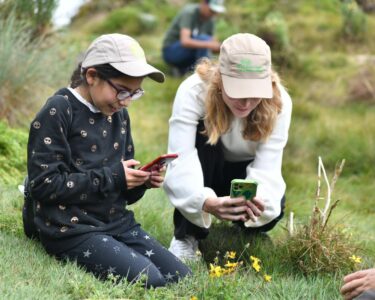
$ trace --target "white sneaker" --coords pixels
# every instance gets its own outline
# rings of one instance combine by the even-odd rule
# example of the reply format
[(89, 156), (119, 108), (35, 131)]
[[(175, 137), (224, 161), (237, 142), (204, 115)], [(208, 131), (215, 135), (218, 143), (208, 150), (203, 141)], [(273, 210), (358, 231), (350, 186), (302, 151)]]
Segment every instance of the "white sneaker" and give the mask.
[(192, 236), (188, 235), (183, 239), (176, 239), (174, 236), (170, 244), (169, 251), (175, 255), (175, 256), (184, 261), (189, 260), (196, 260), (200, 259), (196, 252), (199, 252), (198, 245), (198, 241)]

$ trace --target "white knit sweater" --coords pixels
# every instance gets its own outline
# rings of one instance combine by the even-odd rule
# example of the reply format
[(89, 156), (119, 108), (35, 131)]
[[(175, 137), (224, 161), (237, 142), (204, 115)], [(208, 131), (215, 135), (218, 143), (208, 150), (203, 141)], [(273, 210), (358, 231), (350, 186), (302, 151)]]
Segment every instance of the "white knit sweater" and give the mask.
[[(164, 188), (173, 206), (177, 208), (189, 221), (198, 226), (208, 228), (211, 224), (211, 215), (202, 210), (203, 204), (208, 197), (217, 197), (212, 189), (204, 186), (202, 169), (195, 146), (195, 141), (198, 121), (204, 118), (205, 112), (204, 102), (205, 96), (205, 86), (198, 74), (193, 74), (182, 83), (177, 91), (173, 107), (172, 115), (169, 121), (169, 134), (168, 153), (179, 153), (179, 158), (173, 161), (168, 167), (164, 183)], [(280, 202), (285, 192), (286, 186), (281, 173), (282, 157), (284, 148), (288, 138), (288, 131), (291, 118), (292, 104), (290, 96), (280, 84), (282, 103), (282, 110), (277, 119), (277, 123), (269, 139), (265, 142), (256, 142), (243, 139), (241, 132), (241, 119), (235, 118), (229, 131), (220, 137), (224, 147), (225, 159), (229, 161), (242, 161), (254, 159), (246, 168), (247, 179), (257, 180), (258, 184), (257, 196), (263, 199), (265, 203), (265, 210), (256, 222), (249, 220), (244, 225), (250, 227), (258, 227), (268, 223), (280, 215)]]

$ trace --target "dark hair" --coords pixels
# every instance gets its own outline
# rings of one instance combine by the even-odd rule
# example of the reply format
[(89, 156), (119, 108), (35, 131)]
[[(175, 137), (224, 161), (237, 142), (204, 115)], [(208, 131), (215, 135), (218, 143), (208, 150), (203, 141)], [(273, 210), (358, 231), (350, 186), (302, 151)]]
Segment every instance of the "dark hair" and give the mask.
[[(99, 78), (105, 80), (105, 79), (114, 78), (118, 78), (122, 76), (124, 76), (125, 75), (113, 67), (109, 64), (103, 64), (101, 65), (91, 66), (96, 69)], [(87, 71), (87, 68), (82, 69), (82, 63), (79, 63), (77, 67), (73, 72), (71, 76), (71, 84), (70, 84), (72, 88), (75, 88), (81, 85), (85, 85), (87, 84), (85, 75)]]

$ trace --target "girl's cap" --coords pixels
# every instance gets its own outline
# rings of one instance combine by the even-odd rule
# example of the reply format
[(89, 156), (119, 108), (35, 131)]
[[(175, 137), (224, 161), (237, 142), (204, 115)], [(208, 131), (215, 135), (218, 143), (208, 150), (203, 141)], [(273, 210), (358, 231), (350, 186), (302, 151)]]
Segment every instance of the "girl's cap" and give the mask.
[(271, 52), (269, 47), (264, 40), (252, 34), (246, 33), (240, 33), (231, 36), (222, 43), (220, 50), (219, 61), (220, 71), (222, 78), (224, 90), (229, 97), (234, 98), (273, 98), (273, 93), (271, 75)]
[(164, 74), (159, 70), (148, 64), (143, 50), (137, 41), (131, 37), (123, 34), (114, 33), (112, 34), (106, 34), (101, 36), (94, 40), (86, 51), (82, 63), (82, 68), (92, 67), (96, 65), (109, 64), (123, 74), (133, 77), (140, 77), (147, 76), (158, 82), (164, 82), (165, 78)]

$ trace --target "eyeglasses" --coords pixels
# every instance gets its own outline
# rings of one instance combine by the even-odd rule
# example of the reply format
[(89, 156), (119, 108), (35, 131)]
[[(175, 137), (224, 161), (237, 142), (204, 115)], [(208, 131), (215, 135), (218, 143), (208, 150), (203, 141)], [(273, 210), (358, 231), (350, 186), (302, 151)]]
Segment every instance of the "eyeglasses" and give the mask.
[(109, 85), (115, 89), (117, 93), (116, 98), (120, 101), (124, 100), (128, 98), (131, 98), (131, 100), (136, 100), (143, 96), (145, 92), (142, 88), (139, 88), (134, 91), (135, 92), (130, 92), (130, 91), (124, 88), (120, 88), (115, 85), (111, 80), (107, 79), (105, 79), (108, 83)]

